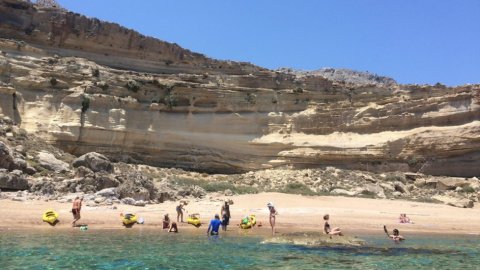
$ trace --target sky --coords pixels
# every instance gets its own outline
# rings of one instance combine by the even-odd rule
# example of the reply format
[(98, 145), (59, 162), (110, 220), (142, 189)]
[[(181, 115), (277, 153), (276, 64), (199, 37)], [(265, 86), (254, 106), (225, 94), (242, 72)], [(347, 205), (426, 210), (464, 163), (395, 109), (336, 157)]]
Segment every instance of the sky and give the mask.
[(303, 70), (313, 70), (325, 67), (344, 68), (370, 72), (390, 77), (400, 83), (433, 84), (438, 82), (451, 86), (472, 83), (480, 83), (480, 0), (295, 0), (240, 0), (236, 1), (220, 0), (79, 0), (56, 0), (60, 5), (69, 10), (91, 17), (120, 24), (146, 35), (177, 44), (187, 49), (218, 59), (250, 62), (257, 65), (271, 69), (286, 67)]

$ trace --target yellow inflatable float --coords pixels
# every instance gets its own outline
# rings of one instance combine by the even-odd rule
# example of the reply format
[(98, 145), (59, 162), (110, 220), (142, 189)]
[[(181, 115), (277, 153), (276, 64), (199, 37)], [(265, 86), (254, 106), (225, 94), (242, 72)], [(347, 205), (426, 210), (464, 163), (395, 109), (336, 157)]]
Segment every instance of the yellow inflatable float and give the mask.
[(193, 215), (189, 215), (189, 217), (187, 219), (187, 223), (195, 226), (198, 227), (201, 225), (201, 221), (199, 217), (199, 214), (191, 214)]
[(241, 220), (240, 227), (243, 229), (249, 229), (256, 225), (256, 218), (254, 214), (247, 216)]
[(48, 223), (52, 225), (54, 225), (58, 220), (58, 213), (51, 209), (49, 209), (43, 213), (42, 218), (43, 221)]
[(122, 222), (125, 226), (132, 225), (137, 222), (137, 216), (134, 214), (124, 214), (126, 215), (121, 214)]

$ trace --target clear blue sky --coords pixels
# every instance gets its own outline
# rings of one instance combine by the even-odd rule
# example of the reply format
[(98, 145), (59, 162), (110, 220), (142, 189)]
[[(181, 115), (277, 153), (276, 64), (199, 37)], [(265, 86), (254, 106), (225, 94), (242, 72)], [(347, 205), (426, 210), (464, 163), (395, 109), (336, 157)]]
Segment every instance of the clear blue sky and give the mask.
[(391, 77), (401, 83), (434, 83), (439, 82), (449, 85), (480, 83), (480, 0), (296, 0), (241, 0), (237, 1), (219, 0), (166, 0), (162, 1), (150, 0), (57, 0), (62, 6), (72, 11), (107, 21), (115, 22), (144, 34), (177, 44), (183, 47), (218, 59), (244, 61), (272, 69), (283, 67), (310, 70), (326, 67), (347, 68), (375, 73)]

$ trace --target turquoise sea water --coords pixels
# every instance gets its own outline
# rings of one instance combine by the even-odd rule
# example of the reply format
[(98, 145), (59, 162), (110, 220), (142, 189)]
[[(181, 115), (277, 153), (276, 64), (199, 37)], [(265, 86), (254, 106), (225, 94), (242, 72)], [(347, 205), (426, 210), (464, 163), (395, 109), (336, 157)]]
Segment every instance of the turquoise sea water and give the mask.
[(111, 231), (99, 230), (46, 231), (29, 233), (25, 231), (0, 231), (0, 269), (480, 269), (480, 236), (410, 236), (404, 243), (396, 244), (388, 240), (381, 234), (377, 236), (359, 236), (368, 242), (367, 247), (333, 247), (311, 248), (279, 244), (262, 244), (262, 237), (246, 237), (226, 235), (214, 238), (205, 235), (173, 234), (160, 231), (132, 229)]

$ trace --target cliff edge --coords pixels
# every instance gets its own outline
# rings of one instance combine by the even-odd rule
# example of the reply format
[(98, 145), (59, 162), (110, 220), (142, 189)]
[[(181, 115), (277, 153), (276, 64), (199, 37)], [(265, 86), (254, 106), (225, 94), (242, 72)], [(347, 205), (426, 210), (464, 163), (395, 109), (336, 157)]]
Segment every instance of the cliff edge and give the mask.
[[(9, 117), (24, 129), (77, 156), (92, 151), (101, 152), (113, 160), (220, 173), (232, 173), (281, 167), (294, 168), (324, 168), (328, 166), (377, 172), (396, 171), (467, 177), (480, 176), (480, 85), (449, 87), (441, 85), (402, 85), (383, 77), (377, 80), (348, 80), (349, 73), (341, 72), (329, 78), (330, 71), (303, 73), (272, 71), (246, 63), (215, 60), (119, 26), (58, 9), (39, 8), (30, 3), (16, 0), (0, 0), (0, 114)], [(348, 76), (342, 80), (337, 80), (338, 76)]]

